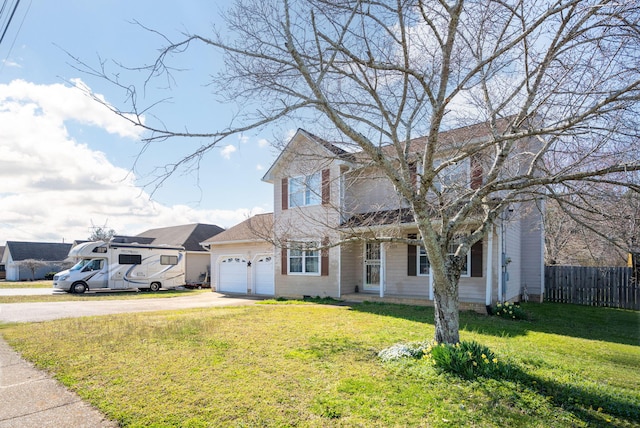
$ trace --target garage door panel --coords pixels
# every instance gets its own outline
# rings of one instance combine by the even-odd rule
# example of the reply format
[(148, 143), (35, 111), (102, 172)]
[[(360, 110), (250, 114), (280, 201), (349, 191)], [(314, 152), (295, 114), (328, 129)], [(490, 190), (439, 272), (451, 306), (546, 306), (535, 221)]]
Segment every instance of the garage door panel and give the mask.
[(219, 263), (219, 291), (224, 292), (247, 293), (247, 261), (242, 257), (224, 257)]
[(267, 255), (258, 258), (254, 263), (255, 273), (255, 293), (262, 295), (275, 295), (273, 256)]

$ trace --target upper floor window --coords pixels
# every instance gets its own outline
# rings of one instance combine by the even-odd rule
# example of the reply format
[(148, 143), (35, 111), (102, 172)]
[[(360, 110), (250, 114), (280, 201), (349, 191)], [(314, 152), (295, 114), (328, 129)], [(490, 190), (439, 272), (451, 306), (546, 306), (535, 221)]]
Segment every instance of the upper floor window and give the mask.
[(470, 163), (468, 158), (446, 167), (439, 173), (435, 183), (437, 189), (442, 192), (458, 189), (466, 189), (470, 188)]
[(306, 176), (293, 177), (289, 179), (289, 193), (288, 197), (289, 203), (289, 207), (298, 207), (303, 206), (318, 205), (322, 203), (322, 176), (320, 172), (319, 172)]
[[(448, 166), (441, 170), (433, 183), (436, 189), (440, 192), (446, 192), (458, 189), (463, 189), (476, 188), (480, 184), (476, 181), (482, 177), (480, 176), (476, 177), (472, 175), (470, 158), (466, 158), (454, 164)], [(419, 186), (419, 178), (424, 172), (424, 168), (422, 164), (418, 162), (412, 165), (412, 178), (414, 186)], [(442, 162), (437, 160), (434, 166), (436, 169)], [(481, 174), (481, 171), (477, 171), (476, 174)]]

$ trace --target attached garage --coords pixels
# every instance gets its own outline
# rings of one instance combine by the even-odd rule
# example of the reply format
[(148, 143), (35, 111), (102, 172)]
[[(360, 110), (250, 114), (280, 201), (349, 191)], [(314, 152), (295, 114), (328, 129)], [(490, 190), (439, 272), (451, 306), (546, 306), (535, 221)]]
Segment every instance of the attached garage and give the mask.
[(248, 283), (247, 279), (248, 275), (248, 270), (247, 261), (244, 257), (234, 256), (224, 257), (219, 260), (218, 267), (219, 276), (218, 281), (218, 291), (222, 292), (241, 293), (247, 293), (248, 287), (247, 288)]
[(273, 235), (273, 214), (269, 213), (256, 215), (233, 227), (220, 233), (200, 244), (210, 251), (212, 271), (212, 291), (270, 296), (276, 295), (274, 269), (274, 244), (263, 238)]
[(255, 282), (254, 293), (260, 295), (275, 295), (274, 272), (274, 261), (272, 255), (264, 255), (258, 257), (253, 264)]

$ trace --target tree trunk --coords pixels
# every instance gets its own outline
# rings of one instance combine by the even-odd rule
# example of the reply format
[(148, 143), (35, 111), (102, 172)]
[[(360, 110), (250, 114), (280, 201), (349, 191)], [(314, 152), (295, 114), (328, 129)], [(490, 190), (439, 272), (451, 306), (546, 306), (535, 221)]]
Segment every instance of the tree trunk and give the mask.
[(458, 292), (457, 287), (452, 284), (447, 284), (442, 287), (438, 287), (434, 282), (435, 330), (435, 342), (453, 344), (459, 343), (459, 313)]

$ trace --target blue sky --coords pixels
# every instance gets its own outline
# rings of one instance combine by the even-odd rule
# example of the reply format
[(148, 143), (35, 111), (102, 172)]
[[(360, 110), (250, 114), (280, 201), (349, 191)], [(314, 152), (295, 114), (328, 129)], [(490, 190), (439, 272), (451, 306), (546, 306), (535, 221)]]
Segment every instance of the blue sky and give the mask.
[[(273, 210), (273, 186), (260, 180), (277, 155), (273, 147), (274, 137), (285, 138), (298, 124), (292, 124), (291, 129), (268, 129), (262, 134), (251, 134), (230, 138), (204, 158), (198, 172), (194, 169), (174, 175), (158, 189), (142, 186), (153, 178), (154, 168), (164, 166), (208, 141), (198, 140), (173, 140), (150, 147), (132, 168), (141, 149), (140, 132), (99, 104), (89, 100), (77, 87), (87, 87), (111, 105), (125, 107), (125, 93), (102, 80), (74, 69), (68, 53), (97, 68), (103, 60), (109, 73), (119, 73), (124, 82), (140, 85), (146, 75), (122, 70), (117, 64), (134, 67), (151, 63), (163, 42), (160, 37), (131, 22), (135, 21), (177, 40), (181, 31), (209, 33), (212, 24), (219, 25), (219, 8), (227, 2), (198, 1), (178, 2), (159, 1), (69, 0), (58, 2), (42, 0), (22, 0), (0, 50), (0, 245), (9, 240), (61, 242), (88, 238), (91, 225), (109, 227), (122, 234), (136, 234), (150, 228), (197, 222), (211, 223), (229, 227), (245, 219), (248, 215)], [(215, 72), (222, 60), (213, 51), (197, 47), (183, 57), (170, 59), (174, 65), (185, 69), (176, 73), (171, 92), (159, 90), (166, 82), (154, 82), (139, 93), (139, 104), (149, 105), (168, 96), (172, 99), (153, 110), (161, 121), (177, 130), (210, 131), (227, 126), (237, 110), (236, 106), (221, 104), (207, 85), (207, 76)]]

